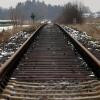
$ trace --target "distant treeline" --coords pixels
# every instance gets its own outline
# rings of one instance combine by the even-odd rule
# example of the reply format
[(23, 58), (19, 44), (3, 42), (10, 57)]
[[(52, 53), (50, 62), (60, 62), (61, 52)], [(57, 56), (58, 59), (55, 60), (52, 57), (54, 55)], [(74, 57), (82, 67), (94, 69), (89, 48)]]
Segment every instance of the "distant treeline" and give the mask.
[(12, 15), (13, 17), (15, 16), (16, 18), (19, 17), (23, 19), (24, 20), (29, 20), (32, 18), (30, 17), (33, 12), (35, 16), (35, 19), (45, 19), (43, 18), (47, 19), (51, 19), (53, 20), (55, 19), (61, 14), (63, 7), (59, 6), (55, 6), (47, 5), (43, 2), (41, 2), (33, 0), (32, 1), (30, 0), (25, 1), (27, 2), (22, 3), (18, 3), (16, 7), (16, 8), (9, 7), (11, 8), (7, 9), (0, 8), (0, 19), (11, 19)]
[(76, 23), (80, 24), (84, 22), (85, 20), (84, 13), (88, 13), (91, 12), (89, 8), (85, 6), (80, 2), (70, 2), (65, 5), (61, 15), (58, 17), (57, 21), (61, 22), (59, 23), (70, 24), (78, 24)]
[(9, 19), (17, 23), (13, 23), (16, 24), (22, 25), (24, 21), (32, 19), (34, 20), (35, 17), (35, 20), (47, 19), (54, 20), (56, 22), (68, 24), (79, 23), (83, 23), (84, 21), (84, 19), (83, 14), (86, 13), (90, 12), (90, 9), (89, 8), (84, 6), (82, 3), (78, 2), (73, 2), (75, 3), (71, 2), (67, 3), (64, 7), (62, 6), (55, 6), (47, 5), (43, 2), (40, 2), (35, 0), (27, 0), (26, 2), (22, 3), (18, 3), (16, 7), (15, 8), (9, 7), (11, 8), (7, 9), (0, 8), (0, 17), (1, 21), (3, 19)]

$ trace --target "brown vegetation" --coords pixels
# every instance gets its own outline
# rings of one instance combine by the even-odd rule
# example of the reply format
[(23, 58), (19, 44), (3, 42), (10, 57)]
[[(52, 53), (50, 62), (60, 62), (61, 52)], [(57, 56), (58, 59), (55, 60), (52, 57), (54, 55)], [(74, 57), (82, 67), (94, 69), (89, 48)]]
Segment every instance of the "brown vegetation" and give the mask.
[(86, 9), (82, 4), (77, 2), (73, 3), (69, 2), (70, 3), (66, 4), (63, 10), (63, 11), (62, 15), (58, 18), (58, 22), (66, 24), (80, 23), (82, 23), (84, 20), (83, 16), (84, 10), (85, 9), (86, 11)]
[(79, 30), (85, 32), (87, 32), (87, 34), (95, 38), (96, 39), (100, 40), (100, 29), (97, 24), (83, 24), (79, 25), (81, 24), (78, 24), (74, 25), (69, 25), (71, 26), (78, 29)]
[(8, 29), (10, 30), (0, 32), (0, 43), (7, 41), (8, 39), (16, 33), (20, 31), (32, 32), (36, 30), (39, 25), (40, 24), (36, 23), (35, 24), (25, 27), (18, 26), (14, 27), (12, 28), (14, 29)]

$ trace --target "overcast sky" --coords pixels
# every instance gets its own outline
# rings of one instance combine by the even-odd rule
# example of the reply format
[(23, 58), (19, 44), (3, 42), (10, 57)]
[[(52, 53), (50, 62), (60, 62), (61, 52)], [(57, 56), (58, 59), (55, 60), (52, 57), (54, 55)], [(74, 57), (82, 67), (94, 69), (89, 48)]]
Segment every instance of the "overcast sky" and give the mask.
[[(63, 5), (70, 1), (81, 1), (84, 5), (89, 6), (89, 7), (93, 12), (98, 11), (100, 11), (100, 0), (37, 0), (40, 1), (45, 1), (46, 4), (59, 5)], [(0, 6), (4, 8), (7, 8), (11, 6), (15, 7), (18, 2), (24, 2), (27, 0), (0, 0)]]

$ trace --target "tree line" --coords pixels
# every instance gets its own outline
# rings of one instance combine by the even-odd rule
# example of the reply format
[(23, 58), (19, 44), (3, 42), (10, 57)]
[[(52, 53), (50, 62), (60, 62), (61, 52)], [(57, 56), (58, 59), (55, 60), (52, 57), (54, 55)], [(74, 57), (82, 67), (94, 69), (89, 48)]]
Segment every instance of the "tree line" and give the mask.
[(83, 17), (84, 13), (86, 13), (90, 12), (90, 9), (89, 8), (84, 6), (81, 2), (76, 2), (72, 3), (70, 2), (66, 4), (63, 9), (62, 14), (58, 17), (57, 21), (61, 23), (70, 24), (76, 24), (76, 23), (80, 24), (84, 22), (84, 15)]
[(33, 12), (35, 16), (35, 18), (36, 20), (41, 19), (49, 19), (53, 20), (58, 17), (61, 12), (63, 8), (64, 7), (58, 6), (47, 5), (43, 2), (41, 2), (34, 0), (27, 0), (26, 2), (22, 3), (18, 3), (16, 7), (15, 8), (9, 7), (11, 8), (7, 9), (0, 8), (0, 19), (16, 19), (25, 20), (29, 20), (32, 18), (30, 17)]
[(36, 20), (47, 19), (54, 20), (58, 22), (67, 24), (80, 23), (84, 22), (84, 18), (83, 15), (86, 11), (87, 13), (89, 9), (86, 7), (81, 3), (76, 2), (72, 3), (72, 2), (67, 3), (64, 7), (62, 6), (55, 6), (47, 5), (43, 2), (41, 2), (34, 0), (27, 0), (26, 2), (22, 3), (18, 3), (16, 7), (14, 8), (10, 7), (9, 9), (4, 9), (0, 8), (0, 19), (10, 19), (14, 21), (17, 21), (13, 23), (16, 24), (16, 22), (21, 25), (26, 20), (30, 20), (35, 18)]

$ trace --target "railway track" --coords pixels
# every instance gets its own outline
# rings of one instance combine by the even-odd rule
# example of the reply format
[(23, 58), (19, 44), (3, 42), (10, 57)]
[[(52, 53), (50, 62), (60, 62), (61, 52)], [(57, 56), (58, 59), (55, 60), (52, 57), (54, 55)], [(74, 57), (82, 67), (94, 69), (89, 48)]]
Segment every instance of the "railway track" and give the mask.
[(67, 27), (65, 28), (68, 33), (69, 33), (75, 38), (79, 41), (80, 41), (81, 44), (85, 46), (85, 48), (86, 48), (94, 55), (100, 60), (100, 42), (96, 40), (92, 40), (94, 39), (92, 37), (87, 35), (86, 32), (82, 32), (76, 29), (70, 28), (71, 27)]
[[(12, 58), (8, 60), (5, 64), (1, 65), (0, 70), (0, 88), (1, 92), (0, 96), (0, 100), (100, 100), (100, 83), (98, 79), (99, 79), (100, 75), (100, 62), (80, 44), (75, 40), (68, 35), (60, 26), (56, 25), (45, 25), (41, 27), (35, 32), (32, 35), (23, 45), (12, 57)], [(83, 59), (88, 63), (83, 66), (79, 58), (80, 55), (80, 59), (82, 55)], [(81, 54), (76, 54), (75, 50)], [(80, 47), (81, 45), (81, 49), (79, 49)], [(74, 52), (73, 50), (74, 47)], [(82, 61), (85, 63), (83, 60)]]

